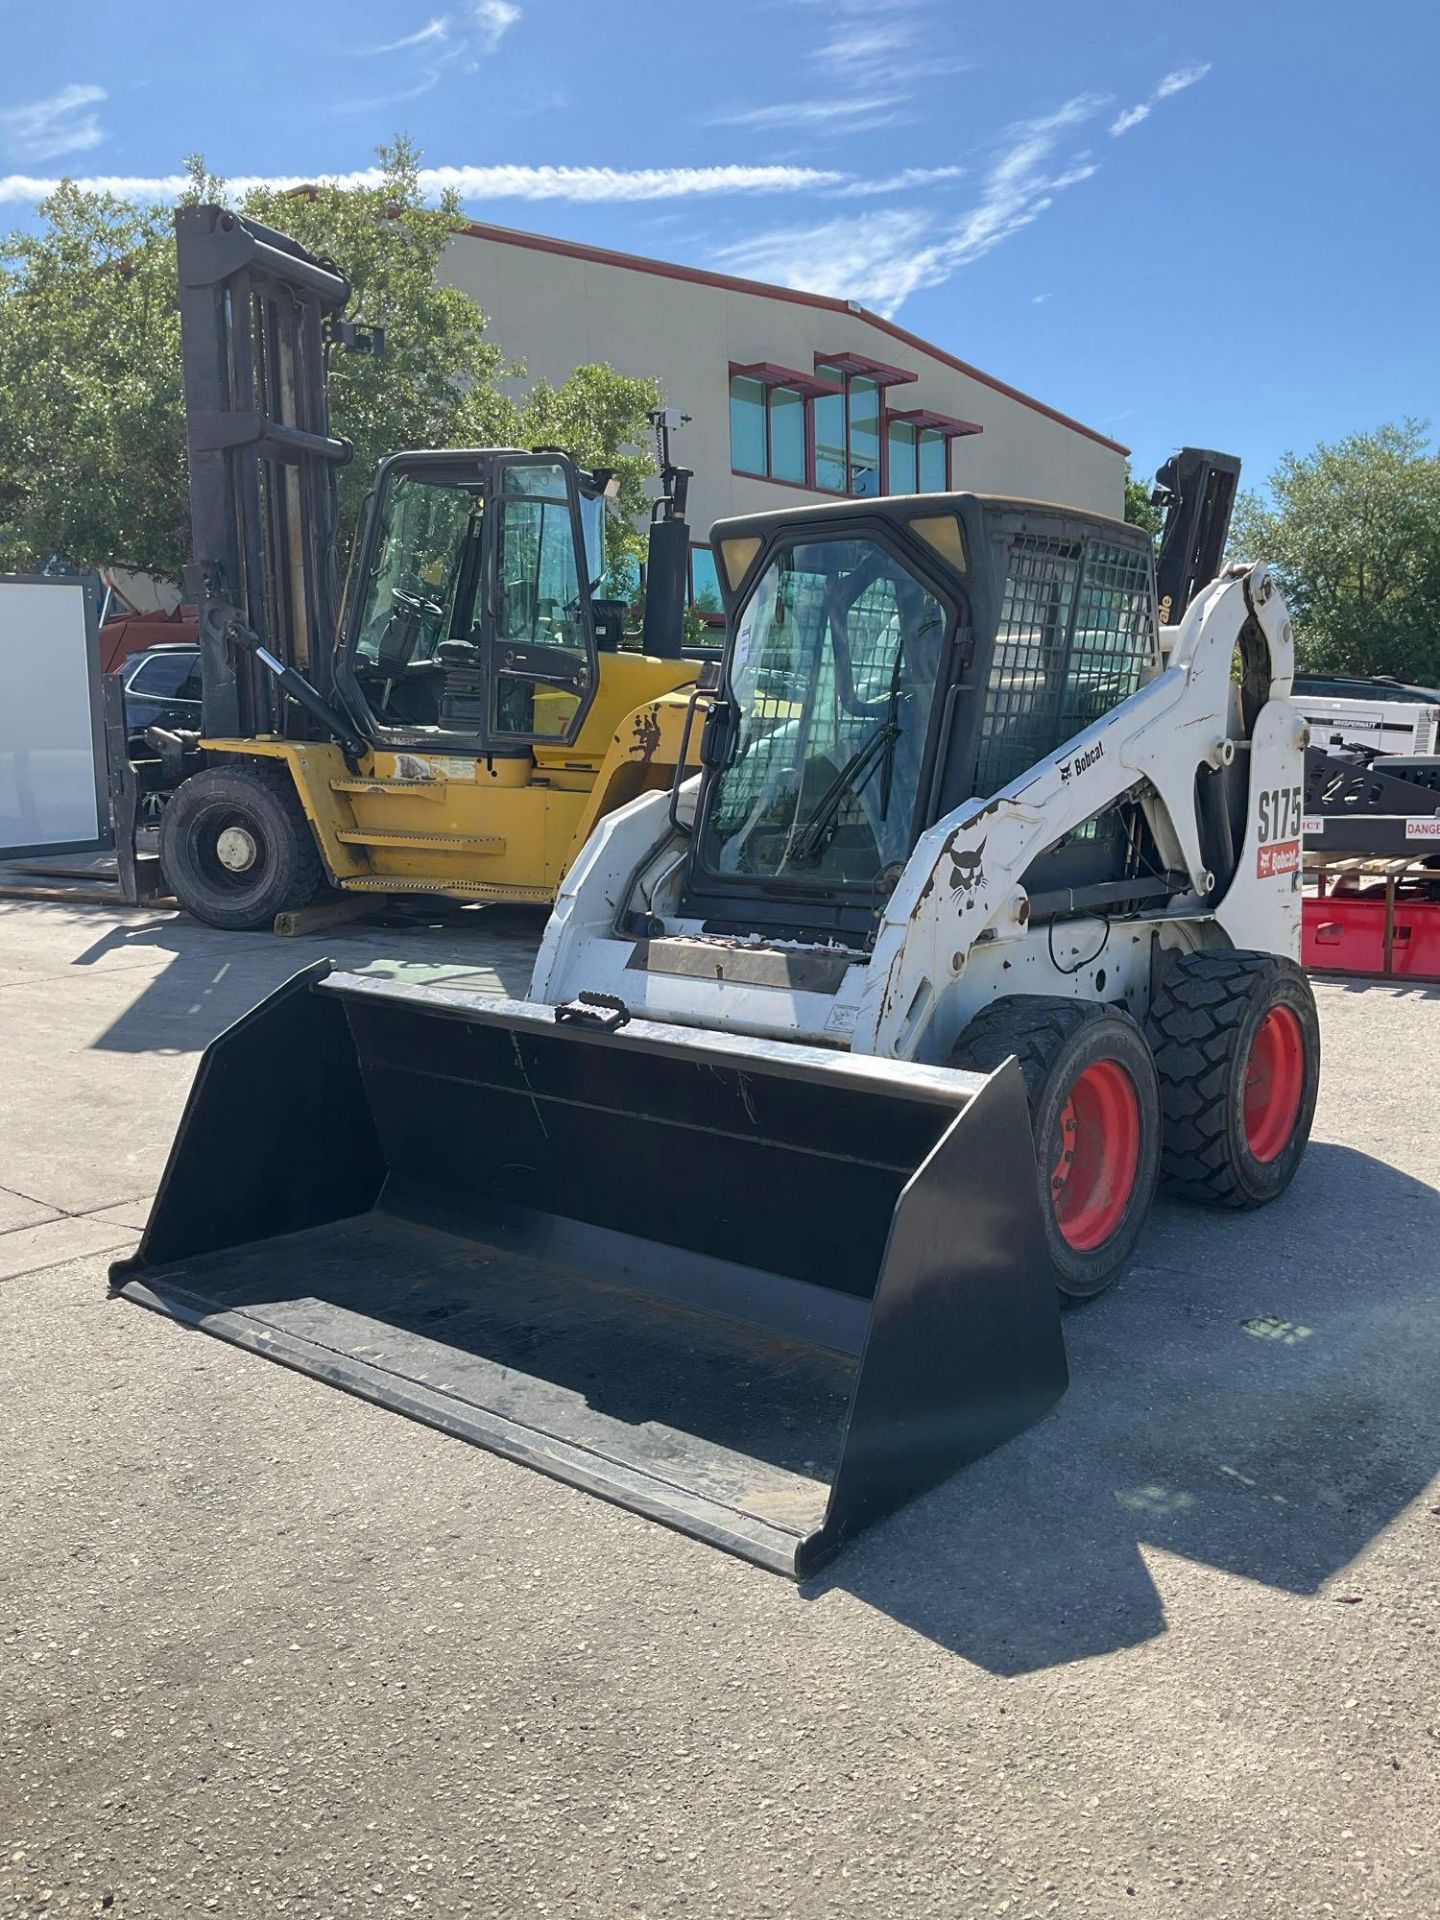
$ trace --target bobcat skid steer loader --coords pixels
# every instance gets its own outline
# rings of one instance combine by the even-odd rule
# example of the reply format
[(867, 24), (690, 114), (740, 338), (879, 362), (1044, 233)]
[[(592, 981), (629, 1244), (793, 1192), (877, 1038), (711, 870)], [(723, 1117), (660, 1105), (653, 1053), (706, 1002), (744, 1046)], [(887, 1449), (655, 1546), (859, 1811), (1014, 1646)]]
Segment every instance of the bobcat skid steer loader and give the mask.
[(562, 887), (534, 971), (530, 999), (561, 1004), (589, 995), (649, 1020), (952, 1070), (991, 1071), (1013, 1055), (1025, 1075), (1047, 1240), (1063, 1294), (1088, 1297), (1115, 1279), (1135, 1247), (1159, 1179), (1186, 1197), (1239, 1207), (1263, 1204), (1289, 1184), (1307, 1141), (1318, 1081), (1318, 1026), (1299, 956), (1304, 722), (1290, 696), (1294, 643), (1283, 599), (1265, 566), (1235, 565), (1177, 606), (1178, 625), (1159, 627), (1149, 537), (1133, 526), (1021, 500), (959, 496), (868, 500), (725, 522), (713, 530), (729, 619), (722, 682), (705, 718), (701, 773), (602, 821)]
[(1159, 630), (1149, 541), (1135, 528), (1033, 503), (935, 495), (845, 502), (719, 525), (728, 632), (719, 691), (689, 699), (703, 774), (633, 799), (601, 821), (565, 877), (526, 1003), (311, 969), (214, 1042), (204, 1058), (144, 1240), (113, 1277), (124, 1295), (794, 1577), (810, 1572), (859, 1530), (1041, 1417), (1066, 1385), (1059, 1295), (1098, 1291), (1134, 1247), (1160, 1171), (1196, 1197), (1250, 1205), (1282, 1189), (1303, 1149), (1315, 1093), (1316, 1023), (1296, 952), (1301, 728), (1289, 699), (1291, 640), (1282, 601), (1263, 568), (1241, 569), (1203, 591), (1175, 630)]

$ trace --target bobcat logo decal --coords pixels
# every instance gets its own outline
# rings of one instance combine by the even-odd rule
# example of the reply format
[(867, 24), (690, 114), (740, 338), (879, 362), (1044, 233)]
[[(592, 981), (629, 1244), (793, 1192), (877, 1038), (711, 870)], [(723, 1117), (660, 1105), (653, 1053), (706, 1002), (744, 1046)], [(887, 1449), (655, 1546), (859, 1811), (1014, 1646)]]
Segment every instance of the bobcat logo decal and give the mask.
[(974, 906), (974, 895), (985, 879), (983, 857), (986, 841), (982, 840), (976, 848), (948, 855), (951, 861), (950, 889), (952, 898), (962, 902), (963, 910)]

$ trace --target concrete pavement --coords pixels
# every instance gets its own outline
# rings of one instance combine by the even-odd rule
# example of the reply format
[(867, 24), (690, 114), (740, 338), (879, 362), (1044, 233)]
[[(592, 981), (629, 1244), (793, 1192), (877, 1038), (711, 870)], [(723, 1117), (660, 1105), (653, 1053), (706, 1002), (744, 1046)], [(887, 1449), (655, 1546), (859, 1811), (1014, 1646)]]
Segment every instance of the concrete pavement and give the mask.
[(1072, 1389), (1041, 1426), (860, 1540), (821, 1582), (799, 1590), (684, 1538), (105, 1296), (106, 1260), (135, 1240), (203, 1040), (310, 957), (523, 991), (538, 917), (476, 913), (432, 930), (339, 928), (317, 943), (222, 935), (171, 915), (0, 905), (0, 1434), (6, 1489), (0, 1548), (0, 1915), (103, 1914), (153, 1920), (209, 1915), (936, 1915), (1321, 1916), (1414, 1920), (1439, 1910), (1440, 1472), (1440, 1132), (1434, 1121), (1440, 1004), (1426, 989), (1319, 986), (1327, 1058), (1315, 1145), (1290, 1195), (1261, 1215), (1216, 1216), (1162, 1206), (1127, 1282), (1067, 1321)]

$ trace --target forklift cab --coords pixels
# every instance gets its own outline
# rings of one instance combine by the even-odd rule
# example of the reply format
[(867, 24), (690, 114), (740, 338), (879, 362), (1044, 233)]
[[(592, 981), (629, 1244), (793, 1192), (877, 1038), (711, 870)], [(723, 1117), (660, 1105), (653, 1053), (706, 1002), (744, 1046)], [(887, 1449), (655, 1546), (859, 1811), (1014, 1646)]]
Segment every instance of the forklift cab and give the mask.
[(438, 747), (478, 755), (524, 755), (533, 744), (566, 745), (575, 739), (594, 698), (598, 679), (593, 591), (603, 574), (604, 482), (554, 451), (401, 452), (381, 462), (358, 559), (358, 581), (335, 666), (335, 682), (358, 727), (379, 746)]

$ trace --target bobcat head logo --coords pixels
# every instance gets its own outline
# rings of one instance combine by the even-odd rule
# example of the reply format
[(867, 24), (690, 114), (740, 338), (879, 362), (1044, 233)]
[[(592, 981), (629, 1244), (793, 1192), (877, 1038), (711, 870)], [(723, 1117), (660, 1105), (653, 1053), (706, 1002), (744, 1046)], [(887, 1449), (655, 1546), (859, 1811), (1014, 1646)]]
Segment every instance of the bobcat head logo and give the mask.
[(983, 857), (986, 841), (982, 840), (975, 849), (950, 854), (951, 865), (950, 888), (953, 899), (962, 897), (965, 908), (973, 905), (973, 895), (985, 878)]

